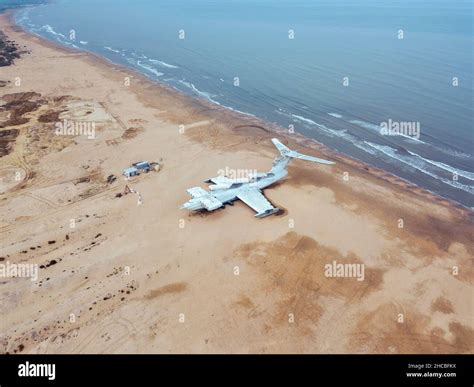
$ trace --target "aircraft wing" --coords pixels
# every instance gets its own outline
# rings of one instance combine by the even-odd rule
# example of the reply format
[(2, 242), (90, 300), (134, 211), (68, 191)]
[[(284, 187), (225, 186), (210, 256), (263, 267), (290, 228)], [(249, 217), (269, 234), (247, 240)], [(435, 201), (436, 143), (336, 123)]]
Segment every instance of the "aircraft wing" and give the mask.
[(250, 207), (257, 212), (256, 217), (264, 217), (273, 214), (279, 210), (279, 209), (272, 206), (272, 205), (265, 197), (258, 188), (250, 187), (244, 187), (238, 192), (237, 197)]

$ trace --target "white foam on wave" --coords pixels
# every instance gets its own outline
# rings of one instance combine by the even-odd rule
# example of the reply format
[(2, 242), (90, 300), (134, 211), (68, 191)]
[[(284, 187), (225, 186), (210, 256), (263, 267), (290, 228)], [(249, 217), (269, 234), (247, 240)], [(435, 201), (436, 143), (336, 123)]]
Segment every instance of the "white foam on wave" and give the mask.
[(149, 72), (153, 73), (155, 76), (159, 77), (163, 75), (165, 75), (164, 74), (158, 71), (154, 68), (144, 64), (139, 60), (138, 59), (136, 64), (140, 67), (148, 71)]
[(255, 115), (250, 113), (239, 110), (228, 106), (217, 102), (214, 102), (218, 105), (230, 110), (238, 113), (241, 114), (252, 117), (256, 117)]
[(440, 146), (432, 144), (427, 144), (431, 147), (445, 154), (459, 158), (466, 159), (470, 159), (473, 157), (472, 156), (463, 152), (453, 149), (442, 146)]
[[(348, 134), (346, 130), (338, 130), (329, 128), (326, 126), (322, 124), (320, 124), (311, 119), (299, 115), (293, 114), (289, 114), (292, 118), (302, 122), (304, 122), (311, 125), (316, 127), (326, 134), (332, 137), (336, 136), (337, 137), (344, 138), (348, 140), (351, 140), (355, 138), (349, 134)], [(289, 115), (287, 114), (286, 112), (285, 114), (283, 110), (280, 110), (280, 114)]]
[(395, 136), (399, 136), (407, 139), (414, 142), (419, 143), (425, 144), (425, 142), (415, 137), (399, 133)]
[(364, 121), (356, 120), (350, 120), (349, 122), (356, 125), (366, 129), (372, 130), (377, 132), (380, 133), (380, 126), (370, 123)]
[(443, 169), (454, 174), (456, 174), (472, 181), (474, 181), (474, 173), (453, 167), (447, 164), (429, 159), (423, 157), (413, 152), (409, 151), (407, 152), (414, 156), (422, 159), (426, 162), (435, 166), (441, 169)]
[(297, 119), (298, 120), (309, 123), (310, 124), (315, 125), (319, 125), (314, 121), (305, 117), (299, 115), (291, 114), (292, 117)]
[(64, 44), (74, 48), (80, 50), (80, 47), (79, 47), (73, 43), (68, 41), (60, 41)]
[(218, 102), (212, 99), (214, 96), (207, 92), (202, 91), (198, 89), (197, 88), (193, 83), (186, 81), (182, 80), (178, 81), (185, 86), (190, 89), (197, 94), (203, 97), (204, 97), (212, 102), (220, 105)]
[(51, 25), (47, 24), (40, 27), (40, 30), (43, 30), (55, 36), (57, 36), (61, 37), (65, 39), (67, 39), (65, 35), (61, 33), (55, 31), (53, 27)]
[(197, 88), (193, 83), (183, 80), (181, 80), (177, 81), (191, 90), (196, 94), (206, 99), (210, 102), (214, 104), (230, 110), (241, 114), (253, 117), (256, 117), (253, 114), (236, 109), (226, 105), (222, 104), (214, 99), (216, 97), (215, 96), (207, 92), (202, 91), (198, 89)]
[(344, 117), (343, 116), (337, 113), (327, 113), (328, 115), (333, 117), (336, 118), (340, 119)]
[(150, 62), (157, 64), (163, 67), (175, 69), (179, 68), (179, 67), (165, 62), (163, 61), (158, 60), (154, 59), (149, 59)]
[(29, 9), (27, 8), (17, 13), (16, 23), (20, 25), (25, 24), (31, 25), (30, 24)]
[(88, 43), (87, 41), (80, 41), (80, 44), (85, 45), (89, 44)]
[(147, 59), (147, 56), (144, 55), (139, 53), (133, 52), (131, 52), (131, 55), (136, 58), (139, 59)]
[[(375, 125), (375, 124), (364, 121), (358, 120), (350, 120), (349, 122), (358, 126), (369, 130), (374, 131), (381, 135), (381, 129), (380, 125)], [(402, 133), (398, 133), (393, 135), (393, 137), (402, 137), (407, 139), (407, 140), (419, 143), (425, 144), (425, 142), (415, 137), (410, 136)]]
[(112, 48), (108, 46), (104, 46), (105, 49), (112, 52), (116, 53), (120, 53), (120, 51)]
[(471, 194), (474, 194), (474, 186), (463, 184), (457, 181), (452, 180), (438, 175), (434, 172), (429, 170), (429, 163), (424, 159), (420, 156), (413, 154), (409, 156), (398, 153), (397, 150), (389, 146), (382, 145), (364, 141), (368, 145), (373, 148), (391, 158), (399, 161), (423, 173), (457, 189), (462, 190)]
[[(346, 130), (339, 130), (328, 128), (327, 126), (318, 123), (313, 120), (307, 118), (299, 115), (289, 114), (285, 113), (284, 109), (279, 109), (278, 113), (281, 114), (288, 115), (298, 120), (309, 124), (318, 128), (327, 135), (331, 137), (337, 137), (345, 140), (349, 142), (353, 145), (362, 150), (372, 155), (376, 155), (377, 151), (369, 145), (364, 141), (359, 139), (355, 136), (351, 134)], [(360, 121), (356, 121), (369, 125), (374, 125), (372, 124)]]
[(374, 156), (376, 156), (378, 151), (369, 145), (364, 141), (359, 140), (353, 143), (357, 148), (358, 148)]
[[(351, 142), (356, 147), (374, 156), (380, 156), (381, 153), (387, 156), (391, 159), (401, 162), (431, 177), (455, 188), (469, 193), (474, 195), (474, 186), (458, 182), (437, 174), (432, 168), (436, 168), (453, 173), (466, 178), (470, 180), (474, 180), (474, 173), (458, 169), (444, 163), (432, 160), (426, 159), (413, 152), (409, 152), (409, 156), (398, 153), (396, 149), (389, 146), (381, 145), (361, 140), (344, 130), (339, 130), (331, 129), (308, 118), (298, 115), (286, 113), (281, 107), (276, 113), (285, 115), (302, 122), (315, 126), (331, 137), (335, 136)], [(381, 130), (376, 125), (363, 121), (352, 120), (350, 122), (371, 130)]]

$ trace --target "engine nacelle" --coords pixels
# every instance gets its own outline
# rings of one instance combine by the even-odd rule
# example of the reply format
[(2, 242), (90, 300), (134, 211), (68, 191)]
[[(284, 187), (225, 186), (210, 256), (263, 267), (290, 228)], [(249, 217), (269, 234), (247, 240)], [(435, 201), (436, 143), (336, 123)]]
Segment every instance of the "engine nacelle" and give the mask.
[(227, 184), (214, 184), (209, 186), (210, 191), (213, 191), (222, 189), (226, 189), (230, 188), (231, 185)]

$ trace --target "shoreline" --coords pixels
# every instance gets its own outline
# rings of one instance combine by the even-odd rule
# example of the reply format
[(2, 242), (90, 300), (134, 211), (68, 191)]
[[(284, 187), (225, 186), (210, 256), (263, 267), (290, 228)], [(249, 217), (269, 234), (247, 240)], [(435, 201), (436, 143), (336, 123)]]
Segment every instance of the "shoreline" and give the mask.
[[(6, 262), (38, 265), (38, 278), (0, 278), (0, 310), (3, 328), (0, 334), (0, 353), (465, 353), (474, 352), (474, 331), (471, 296), (474, 283), (472, 230), (473, 213), (403, 181), (386, 172), (334, 152), (302, 136), (288, 135), (260, 120), (251, 118), (168, 88), (131, 69), (113, 64), (102, 57), (66, 48), (30, 34), (7, 22), (6, 15), (0, 15), (0, 29), (30, 52), (2, 70), (1, 79), (10, 80), (0, 90), (0, 132), (14, 128), (13, 146), (0, 160), (0, 233), (3, 242), (0, 265)], [(277, 152), (270, 140), (276, 135), (291, 148), (306, 154), (337, 161), (329, 166), (296, 160), (289, 165), (287, 178), (263, 190), (268, 200), (282, 212), (259, 220), (252, 209), (240, 201), (211, 213), (191, 213), (179, 208), (189, 197), (186, 190), (217, 174), (218, 168), (268, 171)], [(94, 136), (59, 136), (53, 129), (62, 120), (96, 123)], [(323, 267), (335, 263), (364, 265), (364, 279), (327, 277)], [(125, 181), (120, 171), (139, 160), (160, 162), (160, 169)], [(128, 193), (126, 186), (140, 193), (140, 200)], [(407, 324), (398, 323), (399, 312), (405, 315)], [(14, 77), (21, 77), (21, 84), (14, 85)], [(289, 323), (290, 312), (295, 322)]]
[(199, 104), (203, 107), (244, 122), (249, 122), (257, 127), (264, 128), (279, 135), (283, 135), (286, 139), (290, 138), (299, 144), (316, 150), (327, 157), (347, 163), (354, 167), (366, 171), (374, 177), (411, 191), (415, 193), (438, 203), (443, 203), (458, 209), (474, 214), (472, 208), (457, 201), (440, 195), (383, 169), (334, 150), (316, 140), (307, 137), (299, 133), (288, 134), (286, 129), (275, 123), (268, 122), (258, 117), (243, 112), (239, 112), (231, 108), (216, 104), (204, 98), (190, 95), (163, 82), (150, 78), (136, 69), (124, 65), (118, 64), (107, 58), (93, 52), (69, 47), (30, 32), (15, 23), (14, 14), (18, 9), (10, 9), (3, 12), (10, 27), (22, 32), (31, 38), (39, 39), (43, 45), (72, 54), (81, 54), (89, 57), (91, 61), (103, 66), (110, 66), (132, 74), (142, 82), (146, 84), (148, 82), (154, 85), (159, 89), (168, 93), (173, 96), (191, 104)]

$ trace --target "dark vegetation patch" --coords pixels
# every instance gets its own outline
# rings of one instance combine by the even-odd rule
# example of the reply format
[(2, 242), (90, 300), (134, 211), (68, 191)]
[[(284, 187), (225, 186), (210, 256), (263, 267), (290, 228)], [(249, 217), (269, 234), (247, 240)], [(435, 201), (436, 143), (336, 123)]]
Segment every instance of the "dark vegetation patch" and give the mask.
[(14, 63), (14, 60), (20, 58), (20, 54), (21, 52), (15, 42), (11, 41), (7, 37), (4, 33), (0, 31), (0, 67), (8, 66)]

